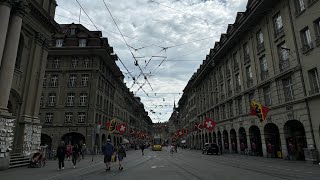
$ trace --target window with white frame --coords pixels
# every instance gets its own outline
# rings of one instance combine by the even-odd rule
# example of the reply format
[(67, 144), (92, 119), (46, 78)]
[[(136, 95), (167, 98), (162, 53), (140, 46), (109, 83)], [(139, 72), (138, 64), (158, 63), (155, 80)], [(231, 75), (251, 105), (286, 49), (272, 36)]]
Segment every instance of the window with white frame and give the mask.
[(310, 86), (311, 90), (311, 94), (318, 93), (320, 90), (320, 86), (318, 73), (316, 68), (313, 69), (308, 71)]
[(73, 112), (66, 112), (65, 115), (65, 123), (67, 124), (71, 124), (73, 120)]
[(60, 58), (59, 57), (55, 57), (53, 61), (53, 68), (57, 68), (55, 69), (60, 68)]
[(50, 84), (51, 87), (57, 87), (58, 85), (58, 75), (51, 75), (51, 79)]
[(236, 75), (236, 86), (239, 87), (241, 86), (241, 82), (240, 75), (239, 73), (237, 74)]
[(296, 10), (297, 14), (305, 10), (305, 4), (304, 0), (295, 0), (296, 2)]
[(48, 106), (55, 106), (56, 98), (56, 94), (54, 93), (49, 93), (48, 100)]
[(267, 60), (265, 56), (263, 56), (260, 58), (260, 62), (261, 76), (261, 80), (265, 80), (268, 76), (268, 67)]
[(278, 44), (278, 49), (279, 57), (280, 61), (288, 61), (289, 57), (289, 51), (284, 41), (283, 44), (282, 42), (279, 46)]
[(89, 75), (87, 74), (82, 74), (81, 77), (81, 85), (85, 87), (88, 86)]
[(278, 36), (280, 32), (284, 31), (283, 30), (283, 25), (282, 18), (280, 14), (281, 13), (279, 13), (275, 15), (274, 18), (274, 25), (276, 36)]
[(78, 115), (78, 123), (85, 123), (86, 117), (86, 116), (85, 112), (79, 112)]
[(86, 47), (87, 41), (86, 39), (79, 39), (79, 47)]
[(43, 87), (46, 87), (47, 82), (47, 78), (46, 77), (48, 76), (44, 75), (43, 83)]
[(264, 43), (264, 37), (261, 29), (257, 34), (257, 41), (258, 47), (263, 45)]
[(238, 115), (242, 114), (242, 98), (238, 98), (237, 101), (238, 111)]
[(67, 96), (67, 106), (74, 106), (75, 94), (73, 93), (68, 93)]
[(265, 105), (270, 106), (272, 104), (271, 91), (270, 86), (265, 87), (263, 89), (264, 97)]
[(86, 68), (90, 67), (90, 58), (89, 60), (88, 58), (84, 60), (84, 67)]
[(44, 123), (48, 124), (52, 124), (53, 122), (54, 114), (52, 113), (46, 113), (46, 122)]
[(80, 106), (85, 106), (87, 102), (87, 93), (81, 93), (80, 96)]
[(69, 87), (75, 87), (76, 85), (76, 75), (75, 74), (71, 74), (69, 77)]
[(62, 47), (63, 45), (64, 40), (62, 39), (56, 39), (56, 47)]
[(76, 33), (76, 28), (70, 28), (70, 35), (75, 35)]
[(302, 41), (303, 45), (303, 51), (304, 51), (308, 50), (312, 48), (312, 41), (310, 31), (308, 27), (304, 28), (301, 32)]
[(72, 62), (72, 66), (71, 64), (72, 68), (76, 68), (78, 65), (78, 58), (77, 57), (73, 57)]
[(289, 101), (294, 99), (293, 85), (291, 77), (287, 78), (286, 78), (282, 80), (283, 85), (284, 95), (285, 101)]
[(250, 58), (250, 53), (249, 55), (250, 52), (248, 43), (245, 43), (243, 47), (244, 53), (244, 57), (246, 63)]
[(316, 30), (317, 39), (320, 39), (320, 18), (318, 18), (318, 19), (314, 21), (315, 30)]
[(252, 71), (251, 66), (249, 66), (246, 68), (246, 72), (248, 81), (253, 79)]

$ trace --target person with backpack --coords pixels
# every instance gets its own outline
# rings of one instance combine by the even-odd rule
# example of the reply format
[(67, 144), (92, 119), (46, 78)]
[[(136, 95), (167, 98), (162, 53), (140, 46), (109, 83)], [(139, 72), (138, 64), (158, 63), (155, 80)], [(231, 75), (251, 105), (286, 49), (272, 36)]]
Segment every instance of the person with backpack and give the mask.
[(61, 140), (61, 142), (57, 149), (57, 155), (59, 166), (59, 170), (64, 169), (64, 161), (66, 153), (66, 147), (63, 140), (62, 142)]
[(111, 140), (109, 139), (107, 139), (107, 143), (106, 144), (102, 146), (102, 151), (104, 155), (104, 162), (106, 165), (106, 171), (109, 171), (110, 169), (111, 159), (114, 152), (114, 147), (111, 143)]
[(121, 145), (118, 147), (117, 154), (119, 162), (119, 169), (120, 171), (123, 170), (122, 161), (125, 156), (126, 158), (126, 153), (125, 149), (123, 145)]

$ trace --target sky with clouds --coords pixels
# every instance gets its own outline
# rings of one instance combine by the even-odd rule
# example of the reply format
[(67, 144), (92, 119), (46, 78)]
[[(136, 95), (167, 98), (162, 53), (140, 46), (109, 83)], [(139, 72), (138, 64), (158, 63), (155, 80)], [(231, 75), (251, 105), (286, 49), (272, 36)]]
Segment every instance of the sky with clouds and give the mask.
[[(172, 112), (174, 102), (178, 102), (183, 90), (191, 76), (198, 68), (209, 52), (210, 48), (213, 48), (215, 41), (219, 41), (221, 33), (226, 33), (227, 25), (234, 23), (237, 12), (245, 11), (247, 0), (77, 0), (57, 0), (58, 5), (55, 18), (57, 22), (62, 24), (75, 23), (81, 23), (90, 30), (99, 30), (103, 32), (103, 36), (108, 38), (109, 43), (121, 60), (117, 62), (125, 77), (125, 82), (130, 90), (140, 97), (153, 122), (163, 122), (168, 120)], [(80, 16), (80, 4), (83, 9)], [(133, 78), (136, 80), (134, 84)]]

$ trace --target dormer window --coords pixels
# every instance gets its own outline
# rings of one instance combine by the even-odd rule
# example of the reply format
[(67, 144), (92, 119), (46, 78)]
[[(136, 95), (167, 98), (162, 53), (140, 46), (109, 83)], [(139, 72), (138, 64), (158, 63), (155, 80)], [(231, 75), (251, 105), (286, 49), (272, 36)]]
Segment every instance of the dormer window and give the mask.
[(75, 35), (76, 33), (76, 29), (74, 28), (70, 28), (70, 35)]
[(63, 39), (56, 39), (56, 47), (62, 47), (63, 45)]
[(80, 39), (79, 42), (79, 47), (86, 47), (86, 41), (87, 43), (86, 39)]

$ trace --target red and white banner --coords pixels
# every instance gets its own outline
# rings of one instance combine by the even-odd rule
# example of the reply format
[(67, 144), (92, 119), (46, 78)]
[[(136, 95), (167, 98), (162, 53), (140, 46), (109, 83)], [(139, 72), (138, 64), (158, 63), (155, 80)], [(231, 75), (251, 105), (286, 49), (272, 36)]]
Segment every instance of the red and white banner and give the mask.
[(204, 123), (204, 128), (205, 128), (210, 132), (215, 128), (216, 124), (216, 122), (208, 117), (206, 117)]

